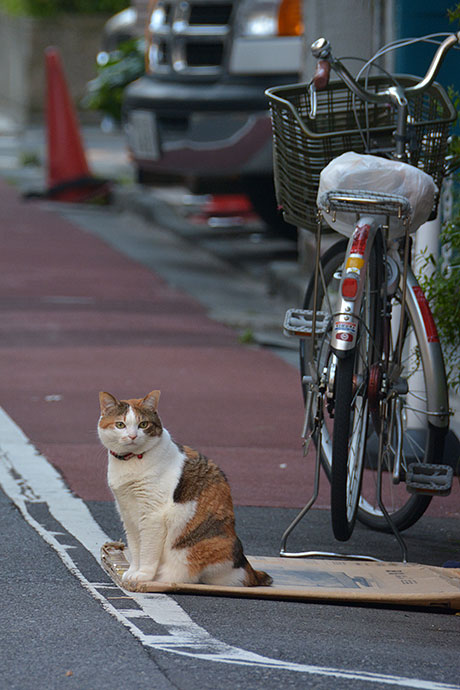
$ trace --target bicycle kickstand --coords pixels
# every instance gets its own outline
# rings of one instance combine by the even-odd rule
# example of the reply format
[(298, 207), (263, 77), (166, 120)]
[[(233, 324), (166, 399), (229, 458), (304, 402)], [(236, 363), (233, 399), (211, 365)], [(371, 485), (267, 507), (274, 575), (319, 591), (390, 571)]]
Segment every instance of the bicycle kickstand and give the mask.
[[(407, 546), (398, 529), (391, 518), (383, 503), (382, 490), (382, 476), (383, 452), (384, 434), (380, 434), (377, 476), (377, 494), (379, 507), (398, 543), (400, 547), (402, 556), (402, 562), (407, 564), (408, 558), (408, 551)], [(393, 475), (395, 480), (399, 478), (400, 463), (402, 451), (402, 443), (397, 449), (394, 465)], [(400, 429), (400, 438), (402, 438), (402, 409), (399, 398), (395, 402), (396, 412), (396, 422)]]
[(285, 531), (282, 537), (280, 549), (279, 553), (281, 557), (292, 558), (328, 558), (373, 561), (377, 561), (381, 560), (370, 556), (356, 555), (346, 555), (333, 552), (312, 551), (298, 552), (287, 552), (286, 546), (289, 535), (312, 507), (318, 498), (320, 482), (321, 462), (321, 439), (323, 420), (323, 396), (326, 389), (325, 382), (323, 381), (316, 385), (316, 413), (313, 428), (307, 438), (308, 422), (311, 411), (312, 400), (314, 393), (313, 377), (309, 377), (309, 381), (303, 381), (309, 384), (309, 399), (306, 409), (303, 431), (304, 447), (305, 456), (311, 439), (316, 435), (316, 453), (314, 483), (313, 492), (310, 499)]
[(316, 412), (314, 426), (307, 438), (308, 422), (311, 410), (313, 395), (313, 385), (310, 378), (309, 387), (310, 387), (308, 404), (306, 405), (304, 426), (302, 435), (304, 442), (304, 457), (307, 453), (309, 445), (314, 435), (317, 434), (318, 438), (316, 444), (316, 456), (313, 495), (296, 517), (287, 528), (282, 537), (280, 549), (280, 556), (285, 557), (306, 557), (310, 556), (312, 552), (287, 552), (286, 547), (287, 539), (293, 530), (315, 503), (319, 494), (321, 463), (321, 440), (322, 418), (323, 413), (322, 406), (322, 399), (321, 384), (317, 385), (316, 396)]

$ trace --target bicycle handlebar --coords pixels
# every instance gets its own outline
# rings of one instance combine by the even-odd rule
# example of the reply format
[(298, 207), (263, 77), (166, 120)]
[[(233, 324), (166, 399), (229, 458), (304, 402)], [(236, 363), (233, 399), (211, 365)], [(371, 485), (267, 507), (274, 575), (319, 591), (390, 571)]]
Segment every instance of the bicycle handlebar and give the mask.
[(328, 82), (328, 76), (325, 71), (324, 64), (328, 64), (347, 85), (354, 94), (363, 100), (374, 103), (388, 102), (388, 96), (395, 104), (400, 104), (405, 101), (404, 93), (422, 92), (432, 84), (440, 68), (446, 54), (451, 47), (460, 43), (460, 31), (450, 35), (440, 44), (426, 73), (419, 83), (403, 90), (398, 87), (392, 87), (379, 93), (372, 93), (359, 84), (339, 59), (333, 57), (330, 43), (327, 39), (321, 38), (315, 41), (311, 46), (312, 55), (318, 59), (318, 66), (311, 83), (319, 90), (326, 89)]
[(329, 82), (330, 71), (331, 65), (327, 60), (318, 60), (314, 77), (313, 78), (313, 82), (317, 90), (322, 90), (326, 88)]

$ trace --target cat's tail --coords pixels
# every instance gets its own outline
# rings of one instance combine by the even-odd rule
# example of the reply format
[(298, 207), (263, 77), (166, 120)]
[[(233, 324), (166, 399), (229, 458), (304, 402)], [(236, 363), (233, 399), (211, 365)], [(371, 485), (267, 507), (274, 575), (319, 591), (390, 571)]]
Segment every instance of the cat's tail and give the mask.
[(246, 557), (244, 553), (242, 544), (239, 538), (236, 535), (233, 547), (233, 564), (234, 568), (238, 568), (244, 569), (245, 573), (244, 579), (242, 583), (245, 586), (270, 586), (273, 581), (272, 577), (263, 571), (258, 571), (253, 568)]
[(273, 583), (273, 578), (266, 572), (253, 569), (248, 560), (245, 569), (246, 571), (245, 586), (269, 586)]

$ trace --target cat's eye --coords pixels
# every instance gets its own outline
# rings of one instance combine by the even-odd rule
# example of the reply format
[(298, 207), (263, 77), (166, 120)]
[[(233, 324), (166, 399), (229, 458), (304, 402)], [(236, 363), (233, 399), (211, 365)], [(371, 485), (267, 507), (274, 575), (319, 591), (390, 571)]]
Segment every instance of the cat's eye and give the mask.
[(148, 427), (148, 423), (147, 421), (143, 421), (139, 423), (138, 428), (143, 429), (147, 428)]
[(115, 424), (116, 428), (121, 429), (125, 428), (125, 423), (120, 421), (117, 421)]

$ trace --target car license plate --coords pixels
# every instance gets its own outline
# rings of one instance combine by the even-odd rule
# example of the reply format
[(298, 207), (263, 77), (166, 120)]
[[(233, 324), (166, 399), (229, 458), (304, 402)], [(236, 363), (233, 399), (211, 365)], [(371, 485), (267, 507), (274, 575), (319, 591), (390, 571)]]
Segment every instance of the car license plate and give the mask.
[(143, 159), (158, 160), (160, 157), (160, 150), (157, 123), (155, 113), (145, 110), (136, 110), (129, 113), (129, 117), (127, 129), (127, 133), (129, 145), (135, 157)]

